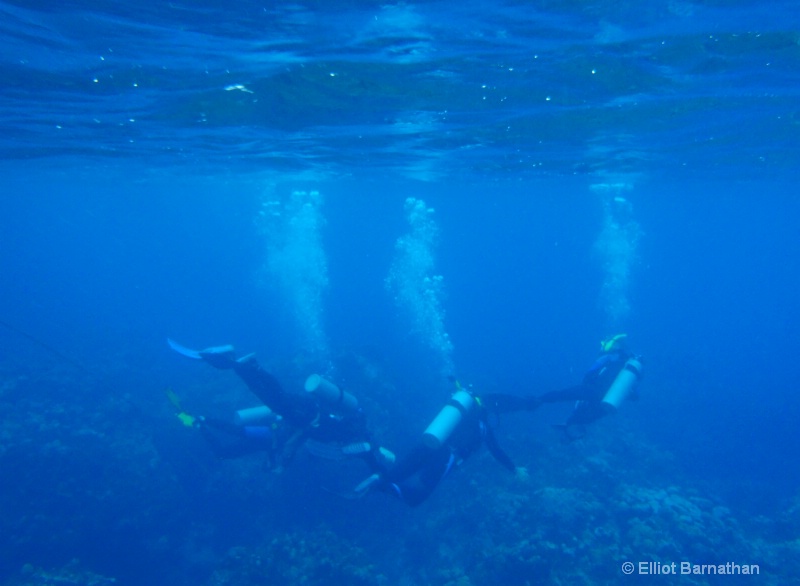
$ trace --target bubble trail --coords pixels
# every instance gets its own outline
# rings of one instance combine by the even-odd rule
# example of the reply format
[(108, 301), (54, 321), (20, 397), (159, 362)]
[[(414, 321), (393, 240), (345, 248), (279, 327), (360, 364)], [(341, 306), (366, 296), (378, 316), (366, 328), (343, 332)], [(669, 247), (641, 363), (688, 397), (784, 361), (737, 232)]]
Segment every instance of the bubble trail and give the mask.
[(438, 238), (438, 228), (434, 219), (434, 210), (426, 206), (422, 199), (406, 198), (404, 208), (410, 231), (397, 239), (393, 262), (388, 276), (385, 281), (387, 289), (392, 295), (398, 308), (410, 321), (412, 330), (437, 356), (443, 371), (447, 374), (453, 373), (453, 346), (444, 324), (445, 313), (442, 304), (444, 292), (443, 277), (435, 273), (435, 249)]

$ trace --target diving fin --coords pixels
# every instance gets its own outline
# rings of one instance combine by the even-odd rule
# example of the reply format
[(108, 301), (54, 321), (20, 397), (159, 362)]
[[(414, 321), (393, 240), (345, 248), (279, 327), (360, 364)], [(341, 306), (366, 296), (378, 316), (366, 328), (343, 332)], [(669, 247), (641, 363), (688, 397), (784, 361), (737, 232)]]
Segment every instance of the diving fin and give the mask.
[(180, 354), (189, 358), (198, 360), (202, 359), (200, 352), (190, 349), (179, 344), (170, 338), (167, 339), (167, 340), (170, 347), (175, 351)]
[[(169, 338), (167, 340), (170, 347), (178, 353), (186, 357), (197, 360), (203, 360), (215, 367), (221, 369), (227, 369), (235, 367), (237, 362), (235, 358), (234, 347), (229, 345), (210, 347), (199, 351), (188, 348)], [(246, 360), (252, 359), (252, 354), (242, 358)]]
[(176, 415), (185, 427), (195, 427), (196, 423), (197, 424), (199, 419), (184, 412), (181, 412)]
[(177, 395), (171, 388), (167, 388), (165, 391), (166, 396), (170, 402), (179, 412), (183, 411), (181, 406), (179, 397)]
[(192, 427), (199, 426), (200, 422), (204, 420), (204, 417), (196, 417), (191, 415), (184, 411), (181, 405), (180, 400), (176, 393), (171, 388), (167, 388), (165, 391), (166, 396), (177, 412), (176, 415), (183, 425), (187, 427)]

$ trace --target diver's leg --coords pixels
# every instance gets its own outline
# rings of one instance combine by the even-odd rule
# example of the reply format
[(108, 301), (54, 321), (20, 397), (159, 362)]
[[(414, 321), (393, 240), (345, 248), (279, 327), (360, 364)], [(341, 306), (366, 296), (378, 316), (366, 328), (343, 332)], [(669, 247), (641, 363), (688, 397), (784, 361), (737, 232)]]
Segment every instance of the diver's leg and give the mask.
[(429, 448), (423, 444), (419, 443), (387, 471), (377, 471), (358, 485), (355, 489), (356, 494), (363, 495), (374, 487), (381, 491), (393, 494), (411, 506), (415, 506), (427, 499), (443, 476), (449, 471), (451, 456), (451, 450), (446, 446), (436, 449)]
[(278, 414), (283, 415), (280, 408), (285, 402), (286, 396), (280, 384), (275, 377), (261, 367), (252, 353), (237, 359), (233, 346), (229, 345), (223, 345), (209, 348), (196, 352), (197, 356), (209, 364), (220, 369), (233, 369), (253, 393), (266, 405)]
[(385, 476), (386, 480), (393, 483), (400, 483), (415, 474), (429, 463), (428, 462), (435, 458), (438, 450), (434, 450), (419, 442), (412, 450), (399, 460), (394, 465)]
[(386, 448), (379, 446), (374, 442), (370, 442), (368, 451), (360, 455), (371, 471), (379, 474), (388, 472), (394, 464), (396, 460), (395, 454)]
[(291, 425), (298, 427), (304, 427), (313, 423), (318, 414), (317, 406), (312, 396), (308, 393), (287, 393), (274, 376), (262, 368), (252, 356), (247, 359), (237, 361), (234, 370), (248, 387), (262, 402), (276, 413), (280, 415)]
[(214, 418), (198, 418), (198, 427), (202, 436), (218, 459), (230, 459), (235, 458), (264, 450), (265, 443), (257, 439), (251, 439), (243, 427), (234, 424), (226, 421)]
[(422, 469), (417, 473), (398, 484), (390, 484), (389, 489), (394, 491), (408, 506), (416, 507), (429, 498), (440, 482), (449, 472), (455, 464), (455, 455), (449, 450), (437, 450)]

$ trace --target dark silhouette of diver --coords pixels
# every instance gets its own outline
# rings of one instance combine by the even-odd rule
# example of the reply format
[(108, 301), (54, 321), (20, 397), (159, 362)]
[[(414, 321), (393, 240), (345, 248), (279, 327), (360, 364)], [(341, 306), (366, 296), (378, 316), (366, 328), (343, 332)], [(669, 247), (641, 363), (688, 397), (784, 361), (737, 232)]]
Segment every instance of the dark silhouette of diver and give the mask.
[(393, 466), (385, 472), (372, 474), (355, 488), (356, 494), (361, 495), (373, 488), (394, 494), (410, 506), (417, 506), (427, 499), (446, 475), (485, 444), (496, 460), (510, 471), (524, 478), (528, 471), (515, 465), (510, 458), (499, 446), (493, 432), (486, 419), (486, 412), (479, 397), (460, 387), (425, 431), (419, 443)]
[[(287, 393), (274, 376), (262, 368), (252, 354), (237, 359), (232, 346), (214, 347), (199, 351), (192, 350), (169, 340), (170, 346), (179, 353), (190, 358), (202, 360), (219, 369), (232, 369), (265, 406), (237, 412), (238, 424), (214, 418), (195, 417), (183, 412), (176, 400), (172, 400), (180, 412), (178, 416), (184, 424), (200, 429), (218, 457), (234, 457), (257, 451), (267, 452), (271, 467), (281, 468), (288, 464), (302, 445), (313, 455), (332, 460), (359, 457), (374, 471), (381, 472), (394, 461), (394, 454), (376, 443), (369, 432), (364, 411), (358, 405), (356, 398), (318, 375), (312, 375), (306, 380), (306, 393)], [(224, 440), (225, 435), (229, 436), (233, 441)]]
[(576, 401), (575, 407), (565, 423), (556, 427), (563, 431), (566, 440), (570, 441), (585, 436), (586, 426), (617, 411), (623, 399), (638, 400), (638, 383), (642, 375), (641, 358), (628, 351), (625, 346), (627, 334), (618, 334), (601, 342), (601, 353), (585, 374), (581, 383), (577, 385), (535, 396), (518, 396), (502, 394), (485, 395), (484, 402), (488, 411), (498, 413), (527, 410), (532, 411), (545, 403)]
[(184, 425), (198, 430), (206, 441), (216, 456), (221, 459), (231, 459), (258, 452), (267, 454), (267, 463), (270, 468), (276, 467), (282, 448), (291, 437), (287, 435), (288, 427), (282, 424), (282, 418), (265, 406), (254, 407), (237, 411), (233, 418), (227, 419), (189, 414), (183, 407), (176, 393), (171, 389), (166, 390), (167, 397), (176, 409), (176, 415)]

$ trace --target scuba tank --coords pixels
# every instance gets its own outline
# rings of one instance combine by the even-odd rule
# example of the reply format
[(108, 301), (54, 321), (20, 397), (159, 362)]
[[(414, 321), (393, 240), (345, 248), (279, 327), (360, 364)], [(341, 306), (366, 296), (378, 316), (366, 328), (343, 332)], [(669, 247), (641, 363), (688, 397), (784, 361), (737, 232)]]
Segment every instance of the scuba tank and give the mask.
[(358, 401), (354, 396), (347, 392), (342, 390), (337, 386), (320, 375), (316, 374), (312, 374), (306, 379), (304, 387), (307, 392), (314, 393), (320, 404), (324, 405), (329, 410), (345, 414), (357, 411), (358, 407)]
[(266, 425), (272, 423), (277, 420), (278, 417), (268, 406), (261, 406), (243, 409), (236, 411), (235, 416), (235, 422), (241, 426)]
[(601, 401), (611, 406), (614, 410), (618, 409), (621, 404), (633, 390), (640, 379), (642, 375), (642, 363), (636, 358), (629, 358)]
[(438, 449), (441, 445), (445, 443), (460, 422), (462, 418), (475, 404), (475, 400), (470, 393), (464, 390), (460, 390), (453, 394), (449, 402), (444, 406), (436, 417), (429, 425), (423, 433), (422, 441), (424, 445), (432, 449)]

